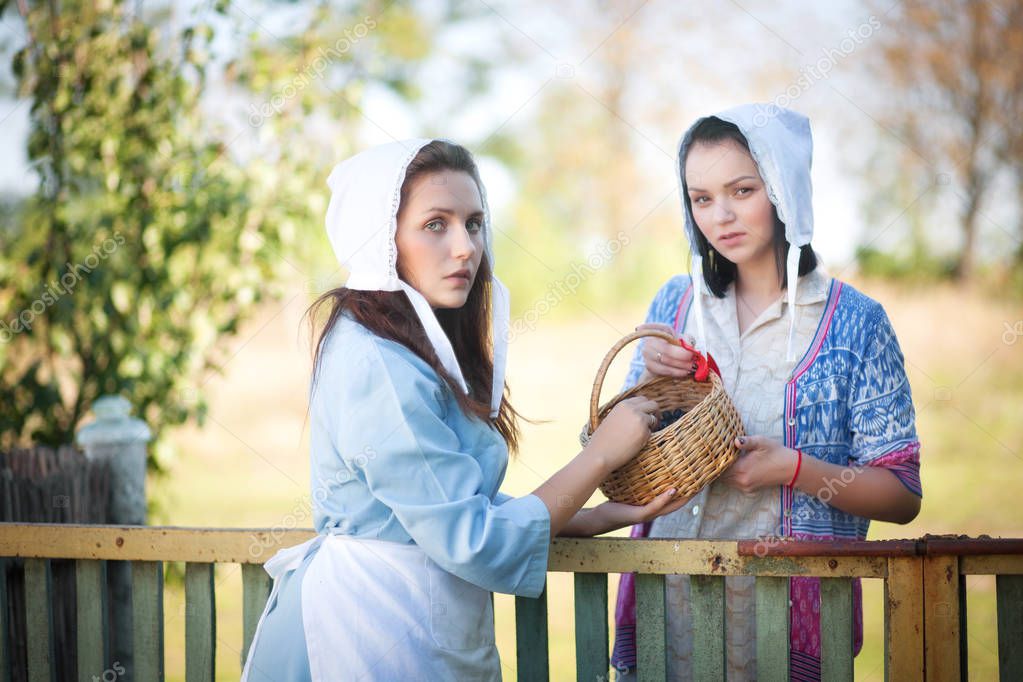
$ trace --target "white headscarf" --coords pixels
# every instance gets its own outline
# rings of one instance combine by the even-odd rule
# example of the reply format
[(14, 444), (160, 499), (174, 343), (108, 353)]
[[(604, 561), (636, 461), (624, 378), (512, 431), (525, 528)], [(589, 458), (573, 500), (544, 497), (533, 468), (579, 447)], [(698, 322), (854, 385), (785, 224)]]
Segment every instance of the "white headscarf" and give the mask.
[[(800, 248), (810, 243), (813, 233), (811, 168), (812, 158), (812, 137), (809, 119), (800, 113), (771, 104), (746, 104), (712, 115), (716, 118), (735, 124), (746, 139), (770, 199), (785, 227), (785, 236), (789, 244), (787, 256), (787, 298), (790, 315), (790, 326), (786, 356), (788, 361), (795, 360), (794, 335), (796, 324), (796, 297)], [(709, 117), (702, 117), (695, 122), (680, 139), (676, 161), (676, 170), (687, 236), (691, 246), (694, 290), (699, 349), (707, 350), (702, 305), (702, 290), (706, 284), (703, 277), (702, 259), (698, 251), (696, 236), (698, 230), (691, 211), (687, 210), (684, 161), (694, 128)]]
[[(443, 367), (458, 383), (465, 392), (469, 390), (449, 339), (441, 327), (431, 307), (423, 295), (399, 277), (397, 270), (397, 248), (395, 240), (401, 188), (408, 166), (423, 147), (435, 140), (427, 139), (411, 139), (376, 146), (343, 161), (334, 167), (327, 180), (332, 193), (326, 215), (326, 230), (337, 260), (351, 273), (345, 285), (349, 289), (372, 291), (405, 291)], [(497, 417), (503, 395), (510, 311), (508, 291), (494, 274), (492, 278), (492, 337), (494, 346), (491, 418)], [(485, 253), (493, 273), (495, 267), (490, 216), (484, 188), (479, 186), (484, 215)]]

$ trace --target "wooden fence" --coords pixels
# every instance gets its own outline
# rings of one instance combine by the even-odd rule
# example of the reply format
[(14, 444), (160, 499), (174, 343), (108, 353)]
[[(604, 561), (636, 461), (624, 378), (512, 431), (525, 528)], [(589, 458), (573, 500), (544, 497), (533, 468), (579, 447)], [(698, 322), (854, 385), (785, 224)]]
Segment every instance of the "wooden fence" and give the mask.
[[(996, 575), (1000, 679), (1023, 680), (1023, 539), (954, 539), (929, 537), (919, 540), (769, 544), (741, 541), (586, 538), (558, 538), (551, 547), (549, 571), (574, 573), (577, 679), (606, 681), (609, 667), (608, 573), (637, 572), (637, 639), (640, 680), (664, 680), (666, 675), (665, 575), (692, 575), (692, 611), (695, 622), (694, 677), (699, 680), (724, 680), (724, 576), (756, 575), (758, 680), (788, 679), (788, 577), (821, 576), (822, 669), (824, 680), (852, 680), (853, 578), (881, 578), (885, 587), (885, 673), (888, 680), (966, 680), (967, 648), (965, 578), (969, 575)], [(77, 661), (80, 680), (89, 680), (107, 667), (103, 599), (105, 561), (131, 561), (135, 681), (163, 680), (163, 562), (186, 561), (185, 580), (186, 677), (190, 682), (214, 679), (216, 605), (213, 579), (215, 563), (241, 563), (243, 582), (243, 653), (247, 650), (271, 586), (261, 564), (280, 547), (298, 544), (312, 536), (312, 531), (290, 531), (38, 524), (0, 524), (0, 561), (25, 561), (24, 601), (29, 630), (27, 660), (29, 680), (53, 680), (55, 655), (49, 594), (51, 559), (75, 559), (77, 606)], [(546, 592), (536, 599), (515, 598), (518, 680), (549, 679)], [(7, 644), (8, 600), (4, 580), (0, 585), (0, 643)], [(0, 682), (8, 680), (12, 651), (0, 645)]]

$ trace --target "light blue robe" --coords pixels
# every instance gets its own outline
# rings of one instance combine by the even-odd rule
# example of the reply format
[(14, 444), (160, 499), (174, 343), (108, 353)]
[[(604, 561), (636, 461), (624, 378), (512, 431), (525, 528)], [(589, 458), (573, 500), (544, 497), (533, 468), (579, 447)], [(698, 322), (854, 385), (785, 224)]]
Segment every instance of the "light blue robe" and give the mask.
[[(544, 586), (550, 543), (550, 515), (545, 503), (533, 494), (515, 498), (497, 492), (508, 464), (508, 448), (499, 433), (489, 425), (463, 413), (447, 387), (426, 363), (400, 344), (376, 336), (344, 315), (325, 341), (310, 402), (312, 504), (316, 531), (404, 543), (415, 543), (438, 565), (460, 578), (491, 591), (537, 598)], [(251, 679), (309, 679), (301, 614), (301, 578), (312, 554), (298, 570), (283, 577), (276, 604), (266, 616), (253, 656)]]

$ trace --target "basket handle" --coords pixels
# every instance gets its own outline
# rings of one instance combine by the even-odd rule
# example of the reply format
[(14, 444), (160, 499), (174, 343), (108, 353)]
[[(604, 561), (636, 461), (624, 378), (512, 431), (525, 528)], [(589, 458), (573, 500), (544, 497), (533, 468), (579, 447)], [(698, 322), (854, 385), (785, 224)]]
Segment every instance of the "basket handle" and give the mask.
[(617, 355), (625, 346), (634, 341), (646, 337), (657, 337), (679, 346), (681, 342), (674, 335), (667, 332), (656, 330), (647, 330), (630, 333), (615, 343), (605, 356), (595, 378), (591, 394), (590, 407), (590, 432), (597, 430), (598, 422), (599, 397), (607, 371), (611, 363)]

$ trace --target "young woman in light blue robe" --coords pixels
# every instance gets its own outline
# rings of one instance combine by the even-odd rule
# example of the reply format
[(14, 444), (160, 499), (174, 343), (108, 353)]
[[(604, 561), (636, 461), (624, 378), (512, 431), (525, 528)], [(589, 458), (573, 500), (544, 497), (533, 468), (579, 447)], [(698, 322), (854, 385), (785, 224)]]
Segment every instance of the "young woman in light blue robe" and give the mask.
[(518, 436), (515, 412), (508, 400), (503, 379), (508, 323), (507, 292), (492, 273), (491, 228), (482, 184), (469, 152), (444, 140), (409, 140), (373, 148), (336, 166), (328, 181), (332, 194), (326, 222), (332, 247), (349, 276), (345, 286), (327, 293), (313, 306), (330, 308), (317, 345), (310, 399), (312, 496), (316, 538), (278, 553), (265, 567), (276, 580), (249, 652), (243, 680), (495, 680), (503, 677), (494, 638), (491, 591), (536, 598), (543, 591), (551, 539), (558, 535), (594, 535), (648, 520), (681, 507), (670, 490), (642, 508), (607, 502), (592, 509), (579, 509), (607, 474), (635, 457), (657, 422), (656, 403), (638, 397), (616, 406), (581, 453), (531, 494), (517, 498), (498, 492)]

